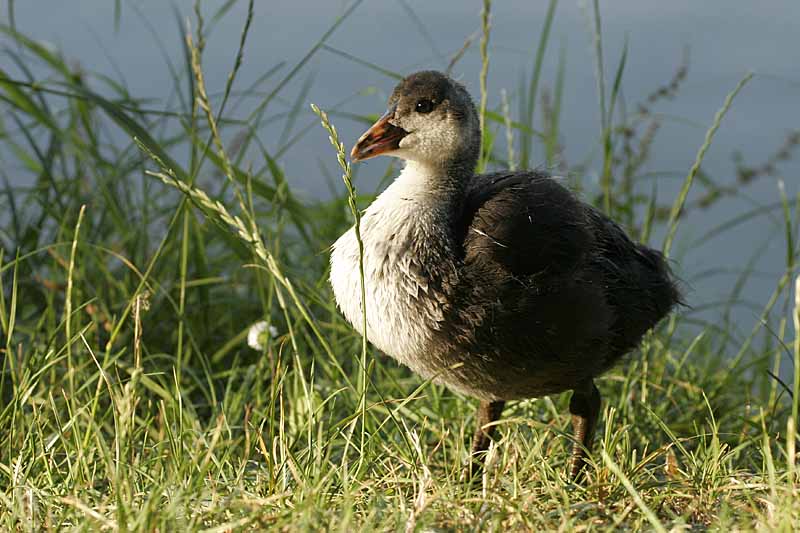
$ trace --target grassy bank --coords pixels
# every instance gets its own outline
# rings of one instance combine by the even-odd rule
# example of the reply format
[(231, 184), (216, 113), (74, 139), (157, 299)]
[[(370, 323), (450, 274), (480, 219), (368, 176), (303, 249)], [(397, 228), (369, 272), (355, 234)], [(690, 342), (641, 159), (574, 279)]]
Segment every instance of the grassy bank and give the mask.
[[(167, 104), (145, 100), (110, 78), (82, 70), (9, 24), (0, 30), (9, 43), (0, 72), (0, 136), (4, 185), (0, 233), (0, 528), (7, 530), (326, 530), (583, 530), (696, 528), (794, 530), (800, 521), (796, 449), (797, 409), (800, 309), (792, 294), (798, 251), (798, 198), (777, 197), (772, 212), (782, 221), (786, 252), (785, 273), (761, 302), (753, 327), (742, 335), (727, 317), (752, 269), (744, 265), (718, 320), (709, 324), (690, 308), (660, 325), (623, 364), (598, 381), (605, 408), (586, 484), (573, 486), (565, 473), (569, 450), (568, 394), (510, 404), (480, 487), (459, 480), (474, 424), (474, 401), (422, 380), (363, 343), (337, 311), (327, 281), (327, 246), (353, 222), (353, 209), (364, 208), (376, 192), (347, 189), (334, 174), (335, 197), (326, 201), (297, 199), (290, 185), (291, 172), (259, 137), (273, 107), (292, 125), (300, 118), (310, 126), (276, 132), (288, 147), (302, 134), (327, 136), (308, 106), (314, 86), (287, 101), (281, 91), (326, 43), (327, 32), (298, 64), (263, 74), (263, 87), (235, 90), (252, 18), (245, 20), (228, 81), (207, 89), (202, 68), (207, 22), (197, 10), (179, 68), (174, 68), (174, 98)], [(679, 90), (687, 69), (679, 65), (633, 114), (618, 113), (626, 55), (605, 66), (599, 13), (594, 16), (601, 124), (595, 156), (569, 171), (572, 185), (623, 223), (639, 239), (671, 250), (687, 214), (733, 194), (700, 171), (704, 154), (746, 78), (702, 118), (709, 132), (674, 199), (658, 196), (641, 174), (649, 153), (657, 149), (658, 103)], [(482, 165), (491, 168), (556, 164), (565, 140), (558, 132), (564, 70), (551, 85), (540, 79), (556, 2), (551, 3), (525, 84), (500, 99), (481, 94), (486, 129)], [(260, 352), (247, 347), (248, 327), (263, 319), (273, 328)], [(238, 99), (257, 96), (259, 104), (248, 116), (229, 113)], [(486, 2), (480, 41), (491, 42), (490, 3)], [(488, 47), (482, 44), (482, 79), (491, 74)], [(752, 214), (746, 213), (711, 231), (728, 231)], [(581, 178), (591, 168), (601, 177), (596, 188)], [(694, 180), (703, 180), (706, 196), (690, 196)], [(344, 22), (357, 2), (330, 26), (333, 32)], [(332, 123), (347, 117), (329, 108)], [(338, 154), (330, 147), (331, 169)]]

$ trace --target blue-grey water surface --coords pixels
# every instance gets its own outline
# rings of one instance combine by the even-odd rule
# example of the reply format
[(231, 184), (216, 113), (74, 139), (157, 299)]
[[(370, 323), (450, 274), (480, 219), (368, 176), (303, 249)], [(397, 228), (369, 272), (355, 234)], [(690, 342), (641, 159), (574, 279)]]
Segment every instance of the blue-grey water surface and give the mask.
[[(655, 109), (665, 118), (644, 172), (652, 173), (664, 200), (672, 198), (690, 167), (723, 98), (749, 70), (757, 73), (729, 111), (703, 164), (703, 169), (722, 184), (736, 185), (732, 153), (739, 150), (749, 164), (759, 164), (780, 146), (789, 130), (800, 130), (800, 2), (789, 0), (754, 2), (750, 0), (690, 1), (619, 0), (601, 3), (603, 41), (609, 85), (625, 41), (630, 45), (623, 83), (624, 100), (630, 107), (671, 78), (687, 46), (691, 56), (688, 78), (674, 100), (659, 103)], [(27, 0), (14, 2), (15, 24), (21, 32), (57, 47), (88, 70), (101, 72), (125, 83), (133, 96), (157, 99), (157, 107), (166, 105), (175, 88), (154, 34), (161, 40), (170, 59), (182, 69), (182, 50), (174, 10), (193, 25), (192, 2), (152, 0), (122, 3), (120, 28), (114, 29), (114, 3), (109, 0)], [(692, 286), (688, 299), (696, 307), (728, 297), (736, 275), (759, 245), (770, 239), (743, 294), (744, 299), (763, 306), (785, 267), (785, 252), (779, 211), (752, 221), (707, 242), (694, 243), (707, 229), (758, 205), (779, 201), (777, 177), (765, 177), (709, 210), (694, 214), (681, 223), (676, 249), (680, 273)], [(328, 40), (328, 45), (396, 72), (404, 73), (423, 68), (444, 69), (448, 59), (480, 25), (481, 1), (366, 0)], [(553, 87), (560, 46), (567, 53), (561, 134), (566, 164), (579, 162), (598, 148), (599, 116), (591, 30), (591, 2), (564, 0), (558, 5), (541, 84)], [(260, 90), (267, 92), (299, 61), (350, 3), (339, 1), (259, 1), (236, 88), (243, 89), (283, 59), (288, 64)], [(512, 112), (518, 111), (515, 96), (521, 77), (530, 75), (547, 1), (494, 1), (491, 33), (490, 105), (497, 105), (502, 87), (512, 96)], [(343, 109), (359, 113), (380, 113), (395, 80), (322, 49), (281, 92), (268, 115), (286, 111), (304, 82), (314, 76), (307, 100), (327, 108), (370, 85), (379, 91), (355, 98)], [(314, 128), (280, 157), (294, 188), (309, 197), (328, 193), (317, 162), (321, 160), (336, 175), (335, 159), (323, 130)], [(211, 30), (203, 60), (210, 92), (221, 91), (231, 67), (245, 17), (247, 2), (241, 1)], [(477, 38), (454, 72), (477, 98), (480, 61)], [(791, 161), (776, 168), (790, 195), (798, 194), (800, 164)], [(358, 175), (360, 187), (370, 191), (386, 167), (382, 161), (364, 164)], [(334, 119), (345, 143), (356, 139), (364, 125), (341, 117)], [(259, 132), (269, 150), (279, 148), (282, 122)], [(740, 307), (736, 318), (747, 330), (756, 319), (756, 311)], [(203, 11), (210, 15), (225, 2), (203, 2)], [(295, 131), (315, 120), (306, 110)], [(731, 270), (711, 277), (697, 277), (715, 268)], [(243, 104), (234, 115), (244, 118), (248, 110)], [(541, 149), (534, 152), (541, 163)]]

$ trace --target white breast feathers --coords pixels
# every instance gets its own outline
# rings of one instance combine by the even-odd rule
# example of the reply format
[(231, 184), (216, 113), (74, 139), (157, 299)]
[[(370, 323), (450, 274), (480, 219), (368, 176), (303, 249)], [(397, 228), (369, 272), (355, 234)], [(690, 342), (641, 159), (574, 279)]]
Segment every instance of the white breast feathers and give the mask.
[[(426, 245), (435, 246), (436, 242), (426, 242), (434, 230), (432, 218), (436, 216), (436, 210), (424, 204), (424, 195), (420, 193), (421, 179), (407, 167), (396, 180), (366, 211), (361, 221), (361, 233), (364, 246), (364, 273), (368, 340), (379, 349), (424, 376), (430, 376), (435, 369), (426, 368), (433, 334), (444, 319), (442, 294), (434, 292), (427, 273), (420, 266), (419, 248)], [(352, 227), (333, 244), (330, 279), (337, 303), (344, 315), (357, 331), (363, 334), (358, 244)]]

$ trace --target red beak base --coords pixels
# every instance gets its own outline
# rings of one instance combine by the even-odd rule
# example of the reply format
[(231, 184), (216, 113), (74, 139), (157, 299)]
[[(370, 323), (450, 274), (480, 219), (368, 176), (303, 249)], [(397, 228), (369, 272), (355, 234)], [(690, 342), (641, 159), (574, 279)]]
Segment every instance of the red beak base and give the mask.
[(356, 144), (353, 148), (350, 155), (352, 161), (362, 161), (383, 154), (393, 151), (399, 148), (400, 141), (408, 134), (405, 130), (390, 123), (389, 121), (394, 115), (395, 107), (393, 106), (361, 136)]

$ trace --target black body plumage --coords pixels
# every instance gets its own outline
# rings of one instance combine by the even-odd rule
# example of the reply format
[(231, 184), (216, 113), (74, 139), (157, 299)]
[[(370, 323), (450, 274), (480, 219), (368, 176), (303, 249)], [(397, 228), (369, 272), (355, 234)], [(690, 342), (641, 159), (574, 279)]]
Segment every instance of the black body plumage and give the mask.
[[(359, 140), (351, 154), (355, 161), (386, 153), (408, 161), (400, 175), (366, 211), (362, 220), (367, 318), (367, 336), (374, 345), (422, 375), (480, 399), (473, 453), (484, 451), (506, 400), (527, 398), (574, 390), (570, 405), (575, 433), (571, 474), (579, 475), (600, 409), (600, 395), (592, 381), (638, 345), (644, 335), (681, 302), (681, 295), (662, 253), (633, 241), (619, 225), (595, 208), (581, 201), (555, 178), (540, 172), (526, 171), (474, 175), (481, 139), (475, 107), (465, 88), (441, 73), (426, 70), (405, 78), (392, 93), (387, 111)], [(360, 332), (362, 301), (358, 279), (359, 245), (351, 228), (335, 243), (331, 259), (331, 280), (338, 303), (346, 317)]]

